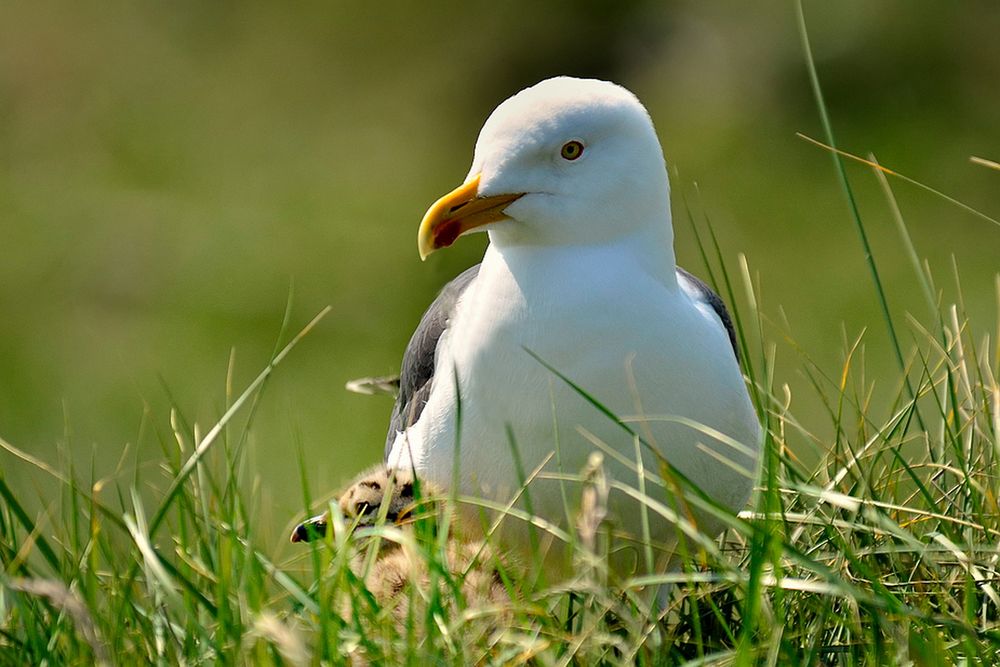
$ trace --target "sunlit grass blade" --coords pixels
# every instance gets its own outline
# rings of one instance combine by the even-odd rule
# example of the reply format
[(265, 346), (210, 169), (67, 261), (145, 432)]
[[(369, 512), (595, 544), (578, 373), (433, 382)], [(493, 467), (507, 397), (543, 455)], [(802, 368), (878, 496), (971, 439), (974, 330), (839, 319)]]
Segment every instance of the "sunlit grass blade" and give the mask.
[[(899, 369), (905, 373), (906, 366), (900, 342), (888, 304), (887, 298), (868, 237), (847, 173), (839, 153), (833, 152), (833, 159), (839, 182), (847, 200), (849, 209), (861, 242), (865, 258), (876, 293)], [(831, 148), (836, 149), (833, 131), (810, 46), (801, 0), (797, 0), (796, 7), (799, 31), (810, 81), (826, 138)], [(908, 377), (904, 377), (904, 382), (912, 400), (914, 393)], [(921, 428), (925, 428), (918, 408), (916, 418), (921, 424)]]
[(255, 393), (258, 389), (285, 357), (332, 308), (326, 307), (318, 314), (283, 348), (276, 354), (268, 365), (247, 387), (199, 443), (197, 448), (184, 464), (164, 494), (164, 498), (149, 523), (150, 535), (154, 534), (164, 519), (180, 488), (191, 474), (199, 462), (231, 419)]

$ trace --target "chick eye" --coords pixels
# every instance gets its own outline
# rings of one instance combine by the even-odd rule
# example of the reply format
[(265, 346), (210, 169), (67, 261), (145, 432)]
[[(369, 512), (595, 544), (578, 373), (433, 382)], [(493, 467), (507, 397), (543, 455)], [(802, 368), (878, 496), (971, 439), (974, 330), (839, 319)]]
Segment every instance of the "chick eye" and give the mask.
[(578, 141), (570, 141), (563, 145), (561, 149), (561, 157), (568, 161), (572, 161), (578, 159), (583, 154), (584, 148), (583, 144)]

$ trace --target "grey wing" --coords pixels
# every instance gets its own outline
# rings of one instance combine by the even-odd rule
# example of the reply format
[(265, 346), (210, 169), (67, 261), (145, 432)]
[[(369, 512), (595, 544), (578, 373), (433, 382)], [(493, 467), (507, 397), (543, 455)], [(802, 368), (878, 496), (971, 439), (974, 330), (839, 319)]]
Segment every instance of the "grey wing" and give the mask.
[(681, 267), (677, 267), (677, 274), (682, 280), (682, 286), (699, 301), (710, 306), (719, 318), (726, 331), (738, 363), (740, 362), (740, 354), (731, 317), (722, 298), (716, 293), (704, 282)]
[(422, 317), (404, 352), (399, 381), (398, 393), (390, 421), (386, 440), (384, 456), (388, 459), (389, 453), (398, 433), (404, 431), (418, 420), (429, 397), (435, 366), (437, 345), (449, 322), (459, 299), (478, 274), (481, 265), (477, 264), (461, 273), (443, 288)]

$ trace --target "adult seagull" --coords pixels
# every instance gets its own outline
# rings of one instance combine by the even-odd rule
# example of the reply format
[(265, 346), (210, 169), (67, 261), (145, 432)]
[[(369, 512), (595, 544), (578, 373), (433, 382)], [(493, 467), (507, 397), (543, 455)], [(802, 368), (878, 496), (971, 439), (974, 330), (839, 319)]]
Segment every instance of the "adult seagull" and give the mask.
[[(708, 287), (675, 265), (666, 164), (651, 119), (634, 94), (610, 82), (560, 77), (541, 82), (504, 101), (486, 121), (477, 142), (472, 166), (463, 184), (432, 205), (419, 225), (418, 246), (422, 259), (468, 232), (485, 230), (491, 239), (482, 262), (448, 284), (424, 315), (404, 354), (399, 390), (386, 443), (387, 464), (409, 469), (447, 489), (457, 480), (461, 493), (507, 502), (520, 488), (524, 476), (550, 456), (545, 471), (577, 474), (599, 441), (619, 455), (606, 457), (610, 476), (636, 487), (637, 440), (589, 400), (584, 393), (627, 422), (644, 443), (638, 446), (646, 469), (658, 476), (660, 458), (719, 505), (736, 511), (746, 504), (756, 478), (760, 427), (741, 374), (730, 319), (721, 300)], [(614, 566), (622, 574), (640, 563), (643, 512), (629, 494), (612, 491), (608, 505), (616, 532)], [(552, 522), (567, 521), (566, 488), (552, 478), (534, 480), (528, 488), (532, 512)], [(647, 493), (714, 536), (722, 526), (713, 515), (664, 498), (681, 487), (646, 483)], [(651, 542), (669, 551), (677, 529), (654, 508), (647, 511)]]

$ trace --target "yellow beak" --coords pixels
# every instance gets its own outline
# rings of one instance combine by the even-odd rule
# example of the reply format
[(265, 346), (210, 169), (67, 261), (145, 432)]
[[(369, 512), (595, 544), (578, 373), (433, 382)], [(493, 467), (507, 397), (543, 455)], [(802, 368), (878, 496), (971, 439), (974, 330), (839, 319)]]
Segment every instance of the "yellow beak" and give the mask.
[(437, 200), (424, 215), (418, 231), (418, 249), (422, 260), (439, 248), (451, 246), (459, 236), (471, 230), (505, 218), (504, 209), (524, 194), (522, 193), (483, 197), (477, 196), (481, 176), (478, 174), (466, 183)]

